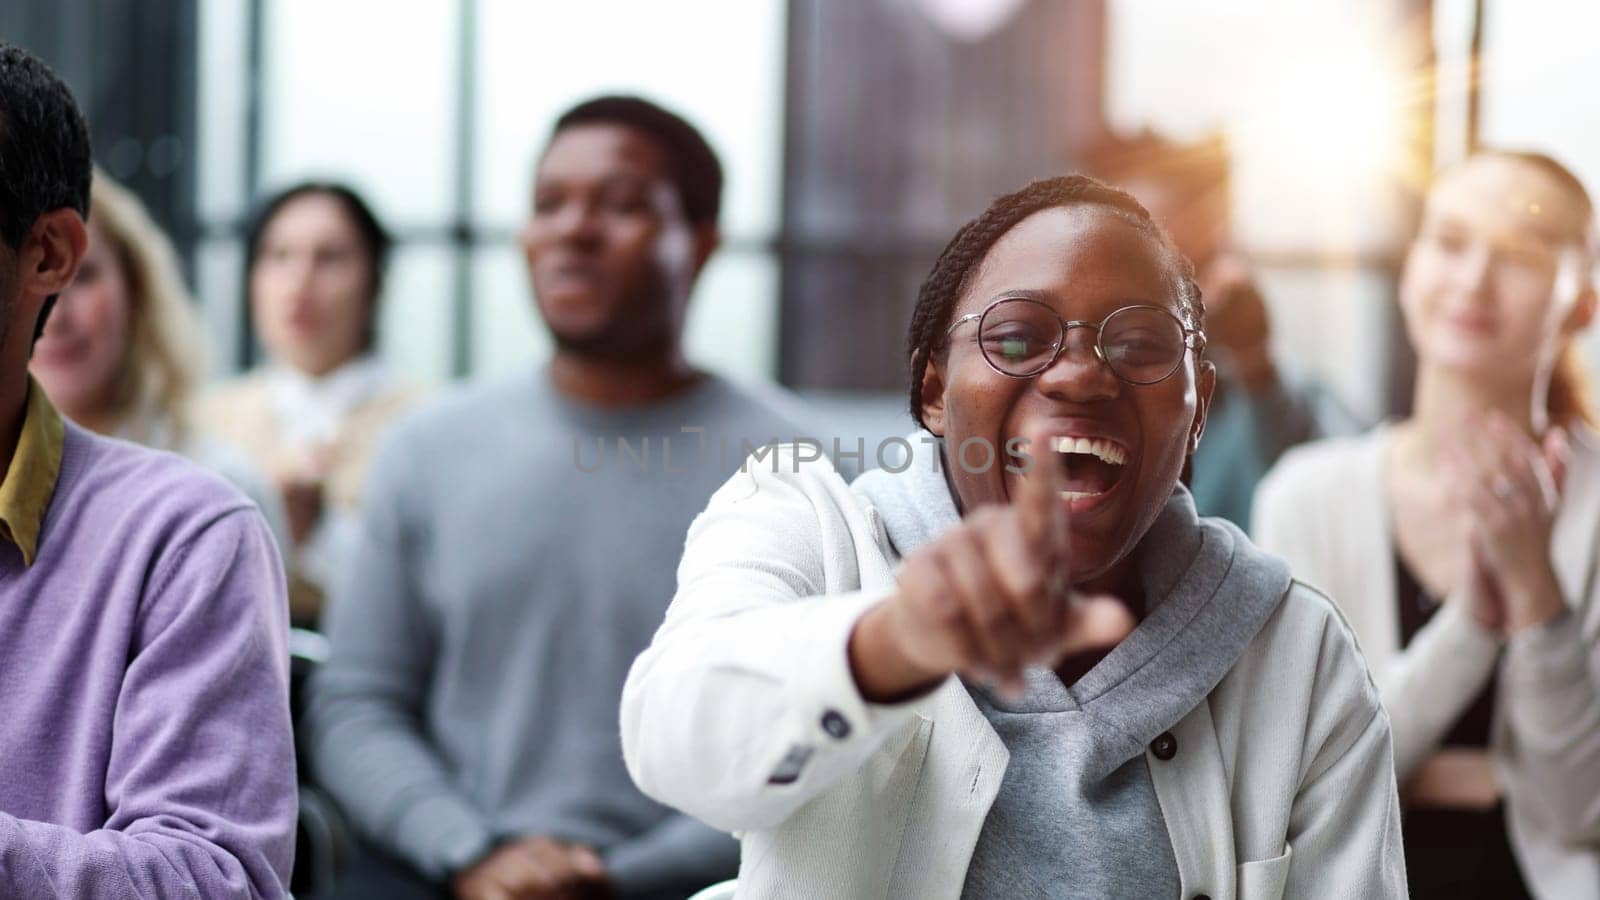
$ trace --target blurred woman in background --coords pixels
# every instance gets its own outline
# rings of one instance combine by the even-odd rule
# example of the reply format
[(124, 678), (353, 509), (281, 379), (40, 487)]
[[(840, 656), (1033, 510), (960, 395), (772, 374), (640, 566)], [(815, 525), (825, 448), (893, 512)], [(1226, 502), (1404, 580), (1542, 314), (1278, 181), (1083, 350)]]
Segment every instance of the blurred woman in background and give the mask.
[(1596, 582), (1600, 512), (1600, 449), (1574, 335), (1588, 326), (1595, 312), (1593, 206), (1581, 183), (1559, 163), (1537, 153), (1484, 152), (1442, 173), (1428, 196), (1422, 227), (1406, 261), (1399, 297), (1419, 364), (1412, 417), (1359, 437), (1312, 445), (1290, 453), (1260, 487), (1254, 519), (1260, 544), (1287, 557), (1298, 574), (1333, 595), (1357, 632), (1393, 723), (1397, 775), (1402, 787), (1407, 864), (1413, 897), (1600, 897), (1600, 586)]
[(285, 516), (279, 497), (262, 471), (240, 450), (195, 427), (191, 407), (201, 366), (201, 336), (190, 296), (183, 283), (175, 250), (136, 196), (97, 169), (92, 184), (88, 248), (71, 287), (63, 292), (35, 349), (29, 370), (65, 416), (92, 431), (185, 455), (234, 482), (259, 505), (281, 544), (287, 540)]
[(323, 593), (354, 542), (355, 512), (370, 456), (383, 429), (414, 400), (417, 392), (396, 380), (375, 355), (378, 303), (390, 238), (366, 203), (349, 188), (338, 184), (309, 182), (295, 185), (268, 198), (254, 217), (248, 235), (246, 266), (250, 316), (269, 359), (262, 367), (211, 393), (201, 407), (201, 420), (254, 455), (276, 482), (288, 515), (290, 538), (291, 611), (296, 624), (313, 625), (319, 616)]

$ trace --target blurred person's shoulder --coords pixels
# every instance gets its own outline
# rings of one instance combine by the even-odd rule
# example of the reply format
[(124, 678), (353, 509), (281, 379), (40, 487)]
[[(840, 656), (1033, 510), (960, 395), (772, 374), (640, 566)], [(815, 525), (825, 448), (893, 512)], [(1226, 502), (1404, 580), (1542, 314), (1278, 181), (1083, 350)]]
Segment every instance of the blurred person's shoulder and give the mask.
[[(547, 436), (607, 427), (611, 422), (560, 397), (544, 368), (523, 368), (513, 373), (457, 383), (435, 391), (396, 419), (384, 443), (427, 456), (446, 454), (456, 457), (479, 450), (491, 452), (511, 444), (531, 449), (543, 429)], [(653, 421), (664, 415), (674, 426), (705, 427), (738, 448), (743, 438), (752, 448), (805, 437), (803, 403), (779, 386), (735, 382), (721, 376), (710, 375), (684, 395), (661, 402), (655, 410), (639, 410)]]
[(1326, 438), (1295, 446), (1284, 453), (1262, 480), (1257, 490), (1258, 501), (1291, 498), (1303, 500), (1335, 495), (1348, 490), (1366, 490), (1368, 486), (1362, 476), (1375, 464), (1379, 464), (1390, 437), (1388, 425), (1381, 425), (1364, 433)]
[(735, 380), (723, 375), (708, 373), (703, 383), (695, 389), (697, 402), (714, 407), (723, 416), (735, 423), (747, 423), (756, 428), (773, 432), (774, 441), (791, 441), (804, 436), (803, 429), (807, 419), (805, 402), (788, 390), (772, 382)]
[(435, 392), (432, 387), (398, 376), (386, 375), (381, 385), (351, 411), (346, 426), (350, 431), (368, 427), (377, 430), (403, 418), (405, 414), (425, 404)]
[(204, 389), (196, 399), (193, 407), (196, 420), (202, 427), (221, 437), (237, 442), (239, 433), (256, 429), (262, 422), (269, 421), (270, 397), (267, 373), (261, 369), (256, 369), (213, 384)]
[(420, 448), (438, 446), (446, 448), (454, 444), (458, 449), (464, 441), (488, 431), (503, 428), (508, 421), (538, 414), (543, 396), (549, 389), (532, 370), (523, 370), (514, 374), (480, 378), (457, 382), (429, 390), (415, 389), (406, 408), (396, 417), (384, 443), (413, 445)]
[(1359, 436), (1369, 431), (1373, 425), (1372, 421), (1357, 414), (1327, 381), (1296, 365), (1290, 359), (1277, 362), (1280, 383), (1294, 405), (1307, 419), (1309, 439)]

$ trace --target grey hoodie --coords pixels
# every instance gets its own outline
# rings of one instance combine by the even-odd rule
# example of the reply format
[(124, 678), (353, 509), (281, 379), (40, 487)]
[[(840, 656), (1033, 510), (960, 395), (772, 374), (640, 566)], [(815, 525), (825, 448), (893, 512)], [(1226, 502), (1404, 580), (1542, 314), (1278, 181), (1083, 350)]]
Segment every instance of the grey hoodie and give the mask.
[[(1120, 644), (1070, 688), (1048, 669), (1030, 671), (1025, 698), (1011, 704), (969, 684), (971, 694), (1012, 755), (967, 870), (964, 898), (1031, 897), (1176, 897), (1179, 885), (1177, 866), (1147, 766), (1162, 764), (1145, 750), (1202, 701), (1226, 674), (1286, 594), (1291, 581), (1287, 564), (1258, 550), (1230, 522), (1198, 518), (1188, 490), (1179, 485), (1137, 549), (1147, 604), (1146, 619)], [(910, 441), (917, 449), (904, 471), (874, 470), (856, 479), (851, 488), (880, 513), (895, 550), (902, 558), (959, 522), (959, 517), (930, 434), (919, 432)]]

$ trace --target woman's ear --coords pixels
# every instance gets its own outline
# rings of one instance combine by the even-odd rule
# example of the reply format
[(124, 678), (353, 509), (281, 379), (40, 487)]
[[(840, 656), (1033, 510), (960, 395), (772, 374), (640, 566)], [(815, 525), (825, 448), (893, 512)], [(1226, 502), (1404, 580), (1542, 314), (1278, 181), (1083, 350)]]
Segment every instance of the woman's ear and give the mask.
[(1190, 456), (1196, 452), (1204, 431), (1209, 408), (1216, 382), (1216, 369), (1212, 362), (1202, 359), (1197, 366), (1196, 391), (1196, 408), (1189, 435), (1187, 452)]
[[(923, 371), (921, 385), (921, 417), (925, 427), (936, 436), (943, 436), (945, 431), (945, 387), (941, 364), (937, 358), (929, 358)], [(918, 356), (927, 351), (919, 350), (912, 356), (912, 370), (915, 371), (915, 366)]]

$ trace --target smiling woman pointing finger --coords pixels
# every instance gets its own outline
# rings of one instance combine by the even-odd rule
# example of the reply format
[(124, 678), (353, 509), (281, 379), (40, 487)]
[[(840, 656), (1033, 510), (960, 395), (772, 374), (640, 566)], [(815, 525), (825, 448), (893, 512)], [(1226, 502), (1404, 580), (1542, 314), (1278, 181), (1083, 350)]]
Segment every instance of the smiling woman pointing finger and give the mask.
[(740, 897), (1402, 897), (1404, 889), (1388, 722), (1351, 636), (1329, 604), (1224, 521), (1199, 518), (1178, 474), (1201, 438), (1214, 372), (1203, 359), (1203, 306), (1186, 261), (1129, 195), (1076, 175), (1036, 182), (1001, 198), (954, 236), (923, 286), (911, 325), (911, 411), (923, 429), (907, 440), (918, 449), (904, 469), (871, 471), (848, 486), (829, 464), (788, 447), (754, 459), (714, 496), (689, 533), (676, 598), (652, 645), (635, 663), (624, 691), (621, 735), (630, 772), (646, 793), (743, 837)]

